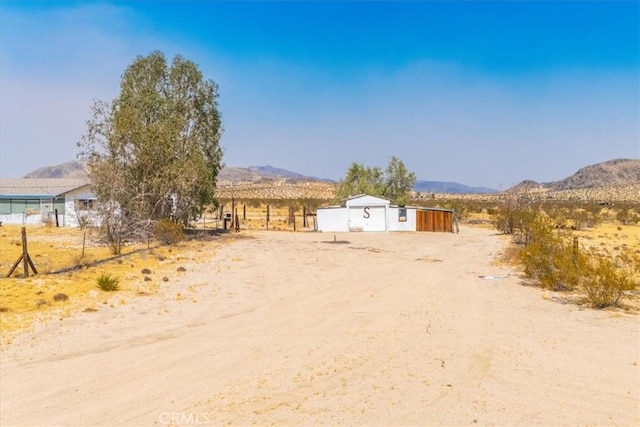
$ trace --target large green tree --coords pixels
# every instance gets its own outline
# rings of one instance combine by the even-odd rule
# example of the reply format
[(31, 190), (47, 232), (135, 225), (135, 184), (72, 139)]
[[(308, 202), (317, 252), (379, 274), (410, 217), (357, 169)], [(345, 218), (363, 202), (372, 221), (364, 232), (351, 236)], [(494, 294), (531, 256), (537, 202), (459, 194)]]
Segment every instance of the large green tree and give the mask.
[(98, 101), (93, 105), (91, 118), (87, 122), (87, 130), (78, 144), (81, 150), (79, 157), (87, 161), (90, 178), (104, 212), (102, 218), (108, 222), (107, 227), (123, 227), (131, 232), (160, 219), (171, 218), (185, 223), (200, 214), (205, 206), (213, 201), (218, 173), (221, 167), (222, 150), (219, 143), (222, 132), (221, 119), (217, 102), (217, 86), (212, 80), (205, 80), (197, 65), (178, 54), (169, 65), (163, 53), (156, 51), (148, 55), (137, 57), (122, 75), (119, 96), (111, 102)]
[(384, 187), (384, 179), (382, 169), (377, 167), (367, 167), (357, 163), (353, 163), (348, 170), (344, 179), (339, 182), (337, 197), (340, 199), (360, 194), (381, 195)]
[(337, 193), (337, 198), (341, 199), (347, 197), (359, 194), (367, 194), (386, 198), (397, 204), (404, 205), (409, 201), (410, 193), (416, 180), (415, 174), (408, 172), (403, 162), (393, 155), (384, 171), (378, 167), (367, 167), (357, 163), (353, 163), (348, 170), (344, 179), (339, 182)]
[(383, 196), (395, 203), (400, 205), (404, 205), (409, 202), (410, 194), (416, 180), (416, 176), (413, 172), (409, 172), (402, 161), (396, 157), (392, 156), (385, 170), (385, 184), (383, 192)]

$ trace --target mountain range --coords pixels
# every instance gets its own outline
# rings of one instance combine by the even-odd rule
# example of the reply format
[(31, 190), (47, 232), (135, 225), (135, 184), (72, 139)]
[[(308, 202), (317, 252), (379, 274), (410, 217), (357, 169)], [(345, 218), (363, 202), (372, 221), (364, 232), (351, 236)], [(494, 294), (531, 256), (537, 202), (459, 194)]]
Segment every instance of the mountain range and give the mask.
[(303, 181), (334, 182), (333, 180), (314, 177), (267, 165), (268, 166), (251, 166), (247, 168), (239, 167), (223, 167), (218, 176), (218, 181), (241, 182), (253, 182), (268, 179), (284, 179), (294, 181)]
[[(530, 180), (525, 180), (507, 191), (516, 191), (524, 189), (543, 188), (557, 191), (634, 184), (640, 183), (640, 159), (616, 159), (580, 168), (576, 173), (562, 180), (545, 183), (540, 183)], [(224, 166), (217, 177), (220, 183), (240, 183), (263, 182), (273, 180), (284, 180), (291, 183), (302, 182), (319, 182), (332, 183), (332, 180), (313, 177), (267, 165), (268, 166), (234, 167)], [(80, 161), (71, 161), (58, 165), (40, 168), (28, 173), (24, 178), (79, 178), (86, 177), (86, 169)], [(447, 193), (495, 193), (499, 190), (482, 187), (472, 187), (454, 182), (449, 182), (418, 180), (414, 186), (414, 190), (420, 192)]]

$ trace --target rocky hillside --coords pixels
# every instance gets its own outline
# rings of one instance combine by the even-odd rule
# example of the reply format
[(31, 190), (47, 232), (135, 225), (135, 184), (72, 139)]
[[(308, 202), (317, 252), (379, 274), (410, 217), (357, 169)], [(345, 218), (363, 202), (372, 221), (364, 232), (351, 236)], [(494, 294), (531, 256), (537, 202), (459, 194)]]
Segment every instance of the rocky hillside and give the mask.
[(232, 183), (235, 182), (256, 182), (263, 178), (259, 173), (248, 168), (232, 167), (223, 167), (220, 171), (218, 175), (218, 182)]
[(580, 169), (574, 174), (562, 180), (541, 184), (530, 180), (526, 180), (511, 188), (506, 192), (515, 193), (521, 193), (525, 192), (534, 197), (549, 199), (566, 200), (586, 200), (640, 202), (640, 160), (634, 159), (617, 159), (584, 167)]
[(565, 179), (549, 183), (544, 186), (547, 188), (557, 191), (581, 189), (615, 186), (632, 185), (640, 183), (640, 159), (617, 159), (580, 168), (576, 173)]
[(39, 168), (25, 175), (24, 178), (79, 178), (77, 179), (87, 178), (87, 172), (83, 163), (79, 161), (75, 160), (52, 166)]
[(584, 167), (580, 169), (572, 175), (564, 179), (552, 182), (540, 184), (534, 181), (526, 180), (509, 189), (508, 192), (539, 191), (550, 191), (557, 192), (561, 191), (580, 190), (615, 187), (635, 186), (640, 184), (640, 160), (636, 159), (617, 159)]
[[(330, 180), (324, 180), (269, 166), (252, 166), (248, 168), (236, 167), (230, 167), (224, 166), (218, 176), (218, 181), (227, 183), (256, 182), (263, 180), (278, 180), (283, 179), (297, 181), (317, 181), (330, 182)], [(87, 178), (87, 172), (84, 164), (80, 161), (74, 160), (57, 165), (39, 168), (25, 175), (24, 178)]]
[(263, 180), (279, 180), (283, 179), (294, 182), (303, 182), (314, 181), (331, 183), (331, 180), (324, 179), (308, 176), (287, 170), (266, 165), (268, 166), (251, 166), (247, 168), (239, 167), (231, 167), (227, 166), (223, 167), (218, 176), (218, 183), (236, 183), (257, 182)]
[(515, 186), (510, 188), (508, 191), (511, 192), (528, 192), (533, 190), (537, 190), (544, 189), (544, 185), (532, 180), (524, 180)]

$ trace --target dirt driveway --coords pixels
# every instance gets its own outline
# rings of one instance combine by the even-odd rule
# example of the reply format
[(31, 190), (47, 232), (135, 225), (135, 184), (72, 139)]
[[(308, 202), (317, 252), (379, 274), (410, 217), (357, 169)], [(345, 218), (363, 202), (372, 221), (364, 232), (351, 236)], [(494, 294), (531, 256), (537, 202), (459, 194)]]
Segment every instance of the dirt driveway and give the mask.
[(269, 425), (640, 425), (640, 325), (638, 316), (566, 305), (540, 289), (521, 286), (516, 273), (491, 263), (506, 243), (491, 230), (461, 227), (460, 234), (402, 233), (367, 233), (335, 234), (275, 232), (242, 233), (243, 238), (212, 244), (205, 261), (187, 266), (187, 273), (163, 283), (161, 295), (143, 296), (125, 304), (105, 305), (98, 311), (53, 321), (21, 336), (2, 351), (0, 365), (0, 425)]

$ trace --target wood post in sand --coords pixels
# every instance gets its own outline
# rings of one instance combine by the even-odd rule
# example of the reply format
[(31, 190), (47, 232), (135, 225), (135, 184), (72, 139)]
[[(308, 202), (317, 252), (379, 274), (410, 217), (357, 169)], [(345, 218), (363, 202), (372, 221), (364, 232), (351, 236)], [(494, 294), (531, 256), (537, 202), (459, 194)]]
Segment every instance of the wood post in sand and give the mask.
[(303, 228), (307, 228), (308, 226), (307, 212), (306, 205), (303, 205)]
[(32, 269), (34, 274), (37, 275), (38, 273), (35, 266), (32, 261), (28, 253), (27, 245), (26, 228), (22, 227), (21, 231), (22, 235), (22, 247), (23, 251), (21, 255), (11, 268), (6, 277), (10, 277), (21, 261), (23, 262), (24, 273), (23, 277), (29, 277), (29, 267)]
[(269, 221), (270, 217), (269, 213), (270, 213), (269, 205), (267, 203), (266, 208), (266, 228), (268, 231), (269, 227)]
[(293, 223), (293, 230), (296, 231), (296, 226), (295, 209), (292, 207), (290, 207), (289, 210), (289, 221), (292, 225)]

